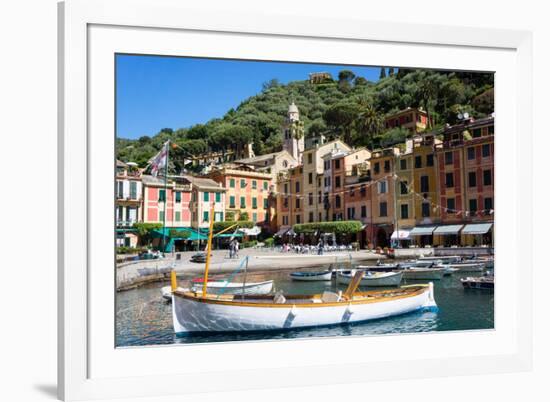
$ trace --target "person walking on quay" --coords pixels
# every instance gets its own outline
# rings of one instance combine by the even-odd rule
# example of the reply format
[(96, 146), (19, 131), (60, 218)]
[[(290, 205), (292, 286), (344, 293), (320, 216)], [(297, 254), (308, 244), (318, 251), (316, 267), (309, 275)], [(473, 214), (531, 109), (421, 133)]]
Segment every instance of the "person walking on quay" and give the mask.
[(232, 239), (229, 244), (229, 258), (232, 259), (233, 259), (234, 255), (234, 239)]
[(323, 255), (323, 251), (324, 247), (323, 239), (320, 239), (317, 248), (318, 246), (318, 255)]
[(237, 259), (238, 257), (239, 248), (239, 244), (238, 240), (235, 239), (234, 250), (234, 255)]

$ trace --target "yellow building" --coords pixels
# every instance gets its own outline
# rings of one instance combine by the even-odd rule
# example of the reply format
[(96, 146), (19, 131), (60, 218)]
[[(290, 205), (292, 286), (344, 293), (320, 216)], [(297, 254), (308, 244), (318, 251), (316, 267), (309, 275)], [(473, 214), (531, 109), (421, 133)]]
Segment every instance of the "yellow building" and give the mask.
[(221, 184), (226, 190), (225, 216), (232, 215), (236, 219), (246, 213), (249, 220), (255, 223), (268, 225), (270, 221), (269, 206), (269, 197), (272, 184), (272, 178), (271, 174), (267, 173), (258, 172), (251, 168), (246, 166), (231, 164), (227, 164), (219, 168), (215, 169), (209, 173), (209, 177), (216, 182)]
[(413, 185), (414, 169), (413, 144), (414, 139), (406, 140), (404, 152), (396, 156), (395, 167), (395, 172), (397, 176), (397, 181), (398, 185), (396, 189), (397, 224), (396, 230), (410, 231), (416, 224), (415, 216), (416, 198), (413, 192), (409, 191), (409, 187)]
[(342, 151), (347, 153), (353, 150), (341, 140), (336, 140), (325, 143), (323, 135), (316, 137), (308, 137), (305, 141), (305, 149), (303, 155), (303, 194), (306, 198), (303, 207), (303, 215), (306, 222), (317, 222), (324, 221), (324, 209), (322, 202), (325, 192), (330, 192), (324, 181), (325, 167), (323, 157), (332, 152)]
[(282, 233), (281, 230), (287, 230), (296, 224), (304, 223), (304, 196), (302, 184), (303, 172), (303, 168), (301, 165), (279, 173), (275, 186), (276, 190), (276, 214), (277, 230)]
[(394, 167), (396, 158), (400, 153), (399, 148), (391, 148), (373, 151), (370, 159), (371, 175), (372, 182), (371, 187), (372, 196), (371, 199), (371, 209), (372, 213), (368, 229), (368, 236), (375, 247), (385, 247), (390, 245), (390, 238), (394, 229), (394, 223), (396, 219), (395, 210), (395, 182)]

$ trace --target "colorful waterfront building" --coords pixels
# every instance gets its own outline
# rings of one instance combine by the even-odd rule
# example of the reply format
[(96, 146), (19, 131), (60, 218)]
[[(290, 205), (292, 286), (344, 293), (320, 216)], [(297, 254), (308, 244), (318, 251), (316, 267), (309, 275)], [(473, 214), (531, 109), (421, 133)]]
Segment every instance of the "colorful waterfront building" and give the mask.
[(385, 117), (385, 125), (386, 129), (390, 129), (400, 127), (406, 128), (408, 130), (413, 133), (418, 133), (424, 131), (428, 125), (428, 114), (421, 108), (415, 108), (407, 107), (407, 108), (392, 114)]
[(367, 162), (371, 155), (370, 151), (364, 148), (358, 149), (332, 149), (331, 152), (323, 156), (324, 168), (323, 180), (325, 185), (324, 190), (324, 197), (329, 200), (325, 205), (325, 219), (335, 221), (339, 220), (354, 219), (355, 212), (354, 208), (348, 209), (345, 203), (346, 193), (345, 185), (347, 177), (352, 175), (355, 167), (362, 166), (365, 170)]
[[(492, 244), (492, 223), (494, 219), (494, 116), (489, 116), (478, 120), (470, 120), (454, 126), (448, 126), (443, 131), (443, 143), (438, 145), (436, 149), (438, 165), (439, 191), (439, 204), (441, 208), (441, 222), (449, 227), (446, 233), (440, 233), (438, 243), (445, 245), (467, 245)], [(470, 224), (483, 224), (476, 226), (467, 226)], [(455, 233), (449, 233), (452, 228)]]
[(397, 183), (397, 188), (395, 189), (397, 222), (395, 230), (399, 232), (399, 238), (397, 233), (392, 234), (393, 240), (399, 241), (399, 247), (410, 244), (411, 240), (409, 234), (416, 224), (415, 217), (415, 207), (417, 199), (412, 189), (414, 174), (414, 143), (419, 144), (422, 140), (422, 136), (416, 136), (411, 139), (406, 140), (405, 146), (403, 152), (396, 156), (395, 167), (395, 171)]
[(329, 211), (328, 219), (324, 200), (328, 200), (331, 191), (327, 186), (325, 179), (325, 161), (324, 156), (338, 152), (349, 152), (353, 149), (341, 140), (337, 140), (326, 142), (322, 134), (317, 136), (308, 136), (305, 140), (305, 149), (303, 155), (303, 193), (306, 198), (303, 208), (305, 222), (318, 222), (328, 220), (331, 216)]
[(147, 223), (157, 223), (164, 224), (167, 228), (191, 227), (191, 204), (192, 185), (190, 180), (185, 176), (171, 177), (167, 182), (165, 187), (164, 178), (147, 175), (143, 175), (142, 179), (144, 191), (143, 204), (143, 221)]
[(204, 229), (208, 229), (211, 217), (211, 209), (213, 203), (214, 205), (214, 221), (219, 222), (224, 221), (225, 217), (226, 194), (226, 188), (221, 184), (209, 178), (186, 175), (184, 176), (191, 184), (191, 200), (190, 204), (191, 216), (191, 227), (197, 230)]
[(396, 158), (400, 153), (400, 149), (396, 147), (392, 147), (379, 150), (373, 151), (370, 159), (371, 187), (372, 194), (371, 199), (371, 218), (367, 228), (368, 237), (370, 242), (376, 247), (385, 247), (390, 246), (390, 239), (394, 229), (394, 224), (397, 218), (395, 206), (395, 191), (396, 177), (394, 169)]
[(437, 171), (435, 151), (435, 146), (441, 142), (436, 138), (435, 133), (424, 133), (420, 135), (413, 137), (413, 146), (411, 158), (412, 166), (412, 185), (409, 185), (409, 190), (413, 192), (414, 200), (412, 204), (413, 214), (416, 224), (414, 230), (411, 232), (412, 240), (415, 244), (423, 246), (434, 244), (433, 232), (435, 224), (439, 223), (441, 210), (438, 205), (439, 197), (439, 187), (437, 177)]
[(132, 227), (136, 223), (141, 221), (142, 207), (142, 184), (141, 179), (142, 173), (135, 163), (126, 163), (116, 160), (116, 168), (115, 209), (115, 215), (117, 231), (116, 242), (117, 246), (136, 247), (138, 240), (136, 232)]
[(356, 165), (352, 170), (352, 175), (346, 176), (344, 188), (345, 189), (344, 202), (347, 213), (346, 220), (358, 220), (362, 222), (365, 229), (360, 232), (354, 237), (352, 235), (352, 241), (358, 242), (361, 248), (367, 247), (369, 243), (368, 230), (368, 226), (371, 220), (372, 206), (372, 192), (370, 172), (370, 162), (367, 161), (364, 165)]
[(281, 237), (294, 225), (304, 223), (303, 212), (304, 199), (303, 186), (303, 166), (300, 165), (286, 171), (280, 172), (276, 184), (275, 197), (276, 195), (276, 213), (277, 231), (276, 235)]
[(240, 218), (246, 213), (248, 219), (257, 224), (269, 226), (272, 213), (270, 209), (269, 200), (270, 193), (272, 189), (272, 175), (269, 173), (256, 171), (254, 168), (243, 164), (226, 164), (216, 168), (209, 173), (208, 177), (220, 184), (226, 189), (225, 219), (229, 219), (231, 216), (236, 220)]

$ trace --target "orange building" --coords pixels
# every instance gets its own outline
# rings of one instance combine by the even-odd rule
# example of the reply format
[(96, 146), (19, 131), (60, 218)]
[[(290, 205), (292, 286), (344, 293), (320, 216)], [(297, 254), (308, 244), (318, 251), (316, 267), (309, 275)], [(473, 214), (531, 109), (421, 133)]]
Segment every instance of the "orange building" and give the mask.
[(424, 131), (428, 125), (428, 116), (426, 112), (421, 108), (411, 108), (409, 107), (405, 109), (393, 114), (389, 115), (385, 117), (385, 125), (386, 129), (390, 129), (398, 127), (403, 127), (414, 133), (416, 133)]
[[(473, 121), (468, 121), (454, 126), (446, 127), (443, 132), (443, 143), (437, 146), (438, 175), (439, 183), (439, 204), (441, 208), (441, 222), (450, 229), (438, 236), (437, 243), (445, 245), (454, 244), (473, 244), (481, 242), (485, 244), (491, 244), (492, 223), (494, 218), (494, 117), (490, 116), (485, 118)], [(467, 224), (486, 223), (482, 226), (475, 226), (475, 233), (481, 236), (471, 236), (472, 227)], [(454, 227), (455, 233), (449, 232)], [(486, 232), (479, 233), (482, 229)]]
[(304, 202), (307, 202), (304, 196), (303, 189), (303, 166), (300, 165), (286, 171), (279, 173), (276, 185), (276, 198), (277, 212), (276, 217), (278, 230), (284, 229), (288, 229), (294, 225), (304, 223)]
[(371, 215), (367, 231), (370, 242), (376, 247), (385, 247), (390, 245), (390, 238), (393, 232), (396, 219), (395, 200), (395, 184), (396, 182), (394, 172), (396, 158), (400, 153), (400, 149), (391, 147), (381, 150), (373, 151), (370, 161), (370, 170), (372, 182)]
[(226, 199), (225, 212), (226, 218), (231, 214), (236, 221), (244, 214), (249, 215), (247, 219), (259, 224), (269, 225), (271, 217), (273, 213), (270, 209), (269, 200), (270, 192), (272, 189), (272, 175), (265, 172), (258, 172), (254, 169), (245, 165), (228, 164), (216, 169), (209, 173), (209, 177), (226, 188)]

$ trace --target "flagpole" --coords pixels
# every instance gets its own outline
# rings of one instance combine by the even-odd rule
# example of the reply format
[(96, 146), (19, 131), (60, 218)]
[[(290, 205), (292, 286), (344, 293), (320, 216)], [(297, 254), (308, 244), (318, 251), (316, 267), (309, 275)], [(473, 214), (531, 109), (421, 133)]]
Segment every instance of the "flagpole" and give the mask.
[(163, 227), (162, 232), (162, 248), (161, 246), (162, 253), (165, 253), (166, 237), (166, 224), (167, 204), (167, 200), (168, 196), (167, 189), (167, 177), (168, 173), (169, 153), (169, 145), (170, 141), (168, 140), (165, 145), (166, 147), (166, 160), (165, 164), (164, 185), (164, 195), (165, 193), (164, 202)]

